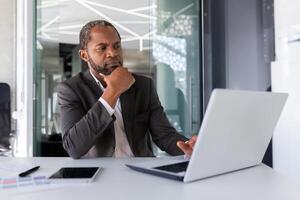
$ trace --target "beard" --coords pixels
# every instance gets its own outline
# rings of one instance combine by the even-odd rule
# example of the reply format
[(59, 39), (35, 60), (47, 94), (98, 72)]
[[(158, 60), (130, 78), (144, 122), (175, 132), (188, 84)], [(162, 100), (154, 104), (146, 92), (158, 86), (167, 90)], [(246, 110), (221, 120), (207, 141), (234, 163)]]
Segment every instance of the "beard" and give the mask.
[(111, 74), (116, 68), (122, 65), (123, 64), (119, 61), (108, 64), (105, 63), (101, 65), (97, 65), (91, 58), (89, 58), (88, 63), (91, 68), (99, 74), (102, 74), (106, 76)]

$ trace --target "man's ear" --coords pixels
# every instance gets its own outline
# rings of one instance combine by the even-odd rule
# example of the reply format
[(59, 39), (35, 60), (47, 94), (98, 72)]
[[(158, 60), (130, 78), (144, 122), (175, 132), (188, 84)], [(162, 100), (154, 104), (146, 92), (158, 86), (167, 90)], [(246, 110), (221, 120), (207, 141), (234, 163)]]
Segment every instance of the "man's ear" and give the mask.
[(80, 49), (78, 53), (79, 53), (79, 57), (84, 61), (88, 63), (89, 58), (88, 54), (86, 50)]

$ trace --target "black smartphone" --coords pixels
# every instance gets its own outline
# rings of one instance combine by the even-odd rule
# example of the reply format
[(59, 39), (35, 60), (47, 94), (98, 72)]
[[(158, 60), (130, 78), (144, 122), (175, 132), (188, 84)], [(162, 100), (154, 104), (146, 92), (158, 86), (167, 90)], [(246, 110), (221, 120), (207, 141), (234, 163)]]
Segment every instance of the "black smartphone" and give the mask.
[(92, 182), (97, 175), (102, 169), (102, 167), (63, 167), (65, 168), (61, 168), (49, 177), (49, 179), (52, 183), (52, 181), (57, 182), (61, 181), (82, 182)]

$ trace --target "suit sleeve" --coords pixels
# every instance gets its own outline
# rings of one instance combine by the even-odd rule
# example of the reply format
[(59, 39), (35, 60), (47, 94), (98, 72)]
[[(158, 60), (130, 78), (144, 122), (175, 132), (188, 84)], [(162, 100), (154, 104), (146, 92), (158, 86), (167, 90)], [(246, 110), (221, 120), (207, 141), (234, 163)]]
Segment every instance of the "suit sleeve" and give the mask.
[(188, 140), (187, 138), (179, 134), (175, 129), (170, 123), (159, 100), (158, 95), (155, 88), (152, 80), (150, 78), (150, 130), (152, 137), (153, 140), (158, 147), (162, 150), (163, 150), (172, 155), (180, 155), (184, 153), (177, 147), (176, 143), (180, 140), (184, 141)]
[(115, 119), (111, 116), (103, 105), (98, 100), (91, 109), (86, 113), (83, 108), (82, 104), (77, 95), (70, 86), (65, 83), (61, 83), (58, 87), (58, 104), (60, 109), (61, 117), (61, 127), (63, 142), (63, 146), (70, 156), (75, 159), (79, 158), (86, 154), (89, 150), (94, 144), (97, 137), (101, 136), (104, 132)]

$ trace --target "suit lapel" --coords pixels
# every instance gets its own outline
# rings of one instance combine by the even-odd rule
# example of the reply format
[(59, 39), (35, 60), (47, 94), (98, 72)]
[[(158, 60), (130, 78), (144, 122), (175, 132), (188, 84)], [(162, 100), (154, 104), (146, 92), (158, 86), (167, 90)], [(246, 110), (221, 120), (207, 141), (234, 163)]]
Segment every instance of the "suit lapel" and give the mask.
[(85, 79), (87, 84), (91, 89), (95, 98), (95, 102), (99, 99), (103, 92), (100, 87), (96, 82), (90, 73), (89, 69), (88, 71), (87, 69), (83, 74), (83, 75)]
[(130, 146), (133, 151), (132, 144), (133, 128), (133, 124), (135, 109), (135, 101), (136, 91), (134, 86), (132, 86), (127, 92), (123, 93), (120, 97), (122, 113), (123, 121), (126, 135)]

